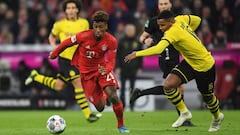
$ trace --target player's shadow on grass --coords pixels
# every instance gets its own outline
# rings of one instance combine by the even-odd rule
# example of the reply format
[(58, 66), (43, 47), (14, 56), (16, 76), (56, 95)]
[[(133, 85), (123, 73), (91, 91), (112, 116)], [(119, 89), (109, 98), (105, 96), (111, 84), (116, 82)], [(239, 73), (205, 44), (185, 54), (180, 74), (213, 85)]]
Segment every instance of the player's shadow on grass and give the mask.
[(169, 128), (165, 129), (167, 128), (162, 128), (158, 129), (154, 128), (150, 129), (152, 128), (143, 129), (137, 128), (131, 128), (131, 130), (132, 132), (137, 131), (146, 132), (148, 134), (152, 133), (150, 132), (154, 133), (158, 132), (158, 133), (167, 131), (168, 132), (186, 132), (190, 130), (187, 128), (182, 127), (180, 128)]

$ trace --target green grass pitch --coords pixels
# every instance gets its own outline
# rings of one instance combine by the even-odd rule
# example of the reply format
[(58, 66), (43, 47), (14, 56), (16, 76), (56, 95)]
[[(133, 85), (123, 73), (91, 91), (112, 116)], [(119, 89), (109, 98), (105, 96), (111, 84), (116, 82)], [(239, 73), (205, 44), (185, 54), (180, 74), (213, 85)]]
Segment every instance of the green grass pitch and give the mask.
[[(85, 120), (81, 111), (61, 111), (57, 110), (45, 111), (20, 111), (13, 110), (9, 111), (0, 111), (0, 135), (46, 135), (50, 134), (46, 128), (46, 122), (49, 116), (56, 114), (63, 116), (66, 121), (67, 125), (66, 130), (60, 135), (119, 135), (116, 126), (116, 121), (115, 116), (113, 112), (103, 112), (103, 115), (99, 121), (95, 123), (89, 123)], [(229, 111), (225, 110), (221, 111), (225, 114), (225, 118), (222, 124), (220, 131), (212, 133), (208, 133), (207, 131), (209, 127), (211, 119), (210, 113), (206, 110), (198, 111), (192, 111), (193, 118), (192, 121), (197, 127), (189, 127), (171, 128), (171, 124), (177, 119), (177, 114), (175, 110), (148, 112), (125, 112), (125, 122), (126, 126), (130, 129), (129, 135), (194, 135), (240, 135), (240, 111)]]

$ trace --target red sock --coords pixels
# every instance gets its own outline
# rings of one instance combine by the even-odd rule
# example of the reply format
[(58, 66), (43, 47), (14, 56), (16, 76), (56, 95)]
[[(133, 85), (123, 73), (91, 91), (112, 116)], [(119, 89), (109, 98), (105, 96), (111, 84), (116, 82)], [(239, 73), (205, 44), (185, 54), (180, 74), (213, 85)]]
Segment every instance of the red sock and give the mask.
[(121, 101), (117, 104), (112, 104), (113, 112), (114, 110), (118, 123), (118, 128), (124, 125), (123, 120), (123, 105)]
[(103, 92), (104, 104), (105, 107), (107, 101), (105, 100), (107, 100), (107, 96), (105, 92)]

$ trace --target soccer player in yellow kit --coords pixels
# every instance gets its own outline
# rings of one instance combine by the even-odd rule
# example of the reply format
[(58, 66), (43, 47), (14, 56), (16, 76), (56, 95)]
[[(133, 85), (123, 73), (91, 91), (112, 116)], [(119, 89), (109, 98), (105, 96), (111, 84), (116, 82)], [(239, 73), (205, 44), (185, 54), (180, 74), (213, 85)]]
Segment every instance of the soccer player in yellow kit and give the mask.
[[(71, 60), (74, 54), (77, 47), (77, 45), (70, 47), (61, 53), (58, 60), (59, 65), (60, 69), (60, 73), (58, 74), (57, 79), (39, 74), (36, 70), (33, 70), (28, 78), (26, 79), (25, 84), (27, 85), (34, 81), (44, 85), (54, 90), (59, 91), (64, 89), (68, 83), (72, 83), (74, 87), (75, 97), (76, 100), (83, 112), (86, 119), (90, 122), (95, 122), (99, 117), (92, 113), (89, 107), (88, 102), (85, 96), (84, 90), (83, 90), (79, 74), (80, 74), (77, 68), (71, 65)], [(61, 42), (79, 32), (90, 29), (89, 28), (89, 23), (86, 19), (77, 17), (79, 12), (80, 12), (81, 8), (81, 4), (76, 0), (66, 0), (63, 4), (63, 10), (64, 10), (66, 14), (66, 18), (65, 18), (54, 23), (52, 30), (49, 36), (49, 41), (54, 50), (57, 46), (57, 38), (59, 38)]]
[(221, 123), (224, 118), (224, 114), (220, 112), (219, 106), (219, 102), (214, 94), (215, 68), (215, 62), (210, 52), (209, 53), (203, 44), (193, 31), (199, 26), (201, 20), (198, 16), (188, 15), (184, 15), (178, 16), (174, 18), (174, 16), (171, 11), (166, 11), (159, 13), (157, 22), (160, 28), (165, 34), (157, 45), (147, 49), (139, 51), (135, 51), (125, 57), (125, 62), (129, 62), (137, 57), (156, 55), (161, 53), (170, 43), (183, 55), (184, 60), (179, 63), (171, 72), (167, 77), (164, 83), (164, 91), (168, 99), (177, 107), (180, 112), (180, 115), (176, 122), (175, 121), (172, 125), (173, 128), (179, 127), (186, 121), (191, 119), (192, 115), (185, 104), (181, 97), (180, 91), (176, 88), (182, 84), (194, 79), (196, 80), (197, 87), (201, 94), (208, 108), (213, 115), (213, 119), (209, 129), (207, 130), (210, 132), (219, 131)]

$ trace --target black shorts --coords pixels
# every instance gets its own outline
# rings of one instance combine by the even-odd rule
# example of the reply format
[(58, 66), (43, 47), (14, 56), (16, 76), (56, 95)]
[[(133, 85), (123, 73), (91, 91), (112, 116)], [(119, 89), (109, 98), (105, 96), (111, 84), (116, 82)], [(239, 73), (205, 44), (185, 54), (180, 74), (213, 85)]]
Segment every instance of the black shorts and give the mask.
[(177, 75), (181, 78), (182, 82), (182, 83), (186, 83), (194, 79), (196, 80), (197, 87), (199, 91), (203, 94), (206, 94), (213, 93), (214, 87), (215, 77), (216, 73), (215, 69), (215, 65), (213, 65), (213, 67), (207, 71), (205, 72), (200, 72), (195, 70), (184, 60), (176, 66), (171, 72), (172, 73)]
[(80, 77), (78, 69), (74, 66), (71, 65), (71, 61), (67, 59), (60, 57), (59, 56), (58, 62), (60, 69), (60, 74), (58, 74), (58, 78), (59, 78), (65, 82), (69, 82), (75, 79)]

